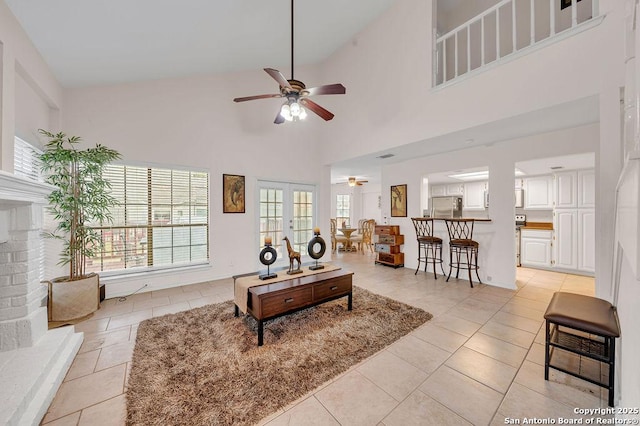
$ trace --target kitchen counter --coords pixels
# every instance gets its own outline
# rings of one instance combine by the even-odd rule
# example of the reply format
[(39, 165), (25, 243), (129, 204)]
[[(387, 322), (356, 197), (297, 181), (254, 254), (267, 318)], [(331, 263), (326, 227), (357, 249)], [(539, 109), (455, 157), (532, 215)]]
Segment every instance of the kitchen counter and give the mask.
[[(492, 220), (488, 218), (456, 218), (454, 219), (461, 220), (473, 220), (476, 222), (491, 222)], [(450, 218), (437, 218), (435, 217), (431, 219), (442, 221), (449, 219)]]
[(526, 222), (526, 225), (522, 226), (521, 229), (540, 230), (553, 230), (553, 223), (551, 222)]

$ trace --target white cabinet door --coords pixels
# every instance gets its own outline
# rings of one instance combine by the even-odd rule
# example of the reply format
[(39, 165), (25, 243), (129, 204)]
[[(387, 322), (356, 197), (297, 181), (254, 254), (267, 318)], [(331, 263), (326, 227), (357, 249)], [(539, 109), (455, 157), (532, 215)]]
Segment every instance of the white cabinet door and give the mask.
[(485, 198), (486, 182), (469, 182), (464, 184), (463, 209), (468, 210), (485, 210)]
[(556, 201), (555, 208), (573, 208), (577, 207), (577, 196), (578, 190), (577, 177), (577, 173), (575, 172), (569, 172), (557, 173), (555, 176), (555, 195)]
[(431, 188), (431, 196), (446, 196), (446, 185), (432, 185)]
[(577, 269), (578, 265), (578, 214), (576, 209), (559, 209), (554, 211), (554, 229), (555, 233), (554, 250), (554, 266), (567, 269)]
[(589, 170), (584, 170), (578, 171), (577, 177), (578, 185), (577, 184), (578, 190), (577, 205), (581, 208), (595, 208), (595, 170), (591, 169)]
[(551, 237), (552, 231), (540, 230), (527, 230), (523, 229), (521, 232), (521, 262), (522, 266), (543, 267), (552, 267)]
[(578, 251), (578, 269), (587, 272), (595, 272), (595, 209), (583, 209), (578, 211), (578, 237), (577, 241)]
[(446, 195), (449, 196), (462, 196), (463, 194), (463, 184), (459, 184), (457, 183), (455, 184), (447, 184), (446, 187)]
[(525, 209), (538, 210), (551, 210), (553, 207), (554, 196), (553, 195), (553, 178), (549, 175), (536, 177), (526, 178), (524, 181), (524, 185)]

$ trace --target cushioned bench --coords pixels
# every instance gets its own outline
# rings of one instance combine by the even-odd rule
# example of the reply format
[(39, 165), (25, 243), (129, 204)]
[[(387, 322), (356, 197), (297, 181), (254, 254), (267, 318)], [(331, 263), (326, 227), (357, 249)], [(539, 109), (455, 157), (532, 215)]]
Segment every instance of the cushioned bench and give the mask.
[[(558, 370), (608, 389), (608, 406), (614, 406), (615, 348), (615, 339), (620, 336), (620, 329), (616, 309), (608, 302), (599, 298), (564, 292), (556, 292), (548, 306), (544, 317), (546, 321), (545, 368), (545, 380), (549, 379), (549, 367)], [(608, 382), (604, 383), (577, 372), (551, 363), (554, 347), (593, 359), (608, 365)]]

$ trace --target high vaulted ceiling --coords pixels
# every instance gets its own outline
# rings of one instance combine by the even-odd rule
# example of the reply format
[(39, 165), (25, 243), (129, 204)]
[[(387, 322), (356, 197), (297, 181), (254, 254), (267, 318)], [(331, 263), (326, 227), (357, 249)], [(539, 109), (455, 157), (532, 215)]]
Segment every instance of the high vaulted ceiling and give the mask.
[[(278, 67), (288, 76), (290, 68), (290, 0), (118, 0), (98, 1), (76, 0), (4, 0), (17, 18), (60, 82), (66, 87), (78, 87), (203, 74), (220, 73)], [(295, 65), (314, 64), (324, 60), (386, 10), (395, 0), (295, 0)]]

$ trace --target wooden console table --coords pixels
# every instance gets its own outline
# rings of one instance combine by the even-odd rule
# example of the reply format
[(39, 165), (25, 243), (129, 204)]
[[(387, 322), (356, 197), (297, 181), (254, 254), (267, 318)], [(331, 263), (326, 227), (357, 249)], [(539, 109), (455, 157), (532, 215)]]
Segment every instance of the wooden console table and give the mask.
[[(248, 289), (247, 312), (258, 321), (258, 346), (263, 346), (263, 327), (265, 321), (289, 314), (300, 310), (346, 296), (348, 297), (348, 310), (352, 310), (352, 279), (353, 273), (342, 270), (337, 270), (329, 272), (320, 273), (273, 283), (255, 286)], [(234, 315), (239, 316), (238, 304), (234, 304)]]

